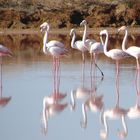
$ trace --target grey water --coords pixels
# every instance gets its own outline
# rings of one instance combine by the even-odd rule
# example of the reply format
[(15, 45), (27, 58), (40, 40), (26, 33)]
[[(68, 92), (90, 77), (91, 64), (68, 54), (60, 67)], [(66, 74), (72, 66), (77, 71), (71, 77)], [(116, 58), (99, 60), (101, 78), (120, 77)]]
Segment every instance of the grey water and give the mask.
[[(2, 74), (2, 88), (0, 100), (0, 136), (2, 140), (47, 140), (45, 139), (54, 140), (58, 139), (65, 140), (77, 139), (84, 140), (90, 140), (94, 139), (98, 140), (102, 139), (100, 132), (105, 128), (100, 119), (101, 111), (110, 109), (115, 107), (117, 103), (117, 94), (119, 94), (119, 106), (122, 108), (129, 109), (134, 106), (135, 106), (137, 98), (137, 87), (139, 90), (139, 80), (137, 86), (135, 82), (136, 63), (133, 57), (120, 61), (119, 86), (116, 83), (116, 70), (115, 61), (108, 58), (103, 54), (98, 55), (97, 63), (103, 72), (105, 74), (103, 80), (100, 73), (97, 69), (93, 69), (94, 76), (91, 76), (90, 65), (90, 56), (88, 52), (86, 54), (86, 59), (84, 73), (84, 77), (83, 79), (82, 66), (81, 53), (76, 50), (72, 50), (70, 47), (70, 36), (61, 34), (57, 35), (51, 35), (49, 39), (57, 39), (64, 42), (69, 50), (69, 55), (61, 59), (61, 70), (59, 92), (66, 95), (64, 99), (59, 103), (67, 105), (62, 110), (58, 110), (53, 116), (48, 116), (46, 131), (43, 121), (43, 98), (53, 95), (54, 89), (52, 66), (52, 60), (51, 56), (45, 56), (42, 51), (42, 35), (30, 34), (17, 34), (15, 35), (0, 35), (0, 43), (8, 47), (14, 53), (13, 57), (3, 57)], [(126, 113), (125, 118), (127, 130), (125, 137), (126, 140), (131, 140), (140, 136), (139, 132), (140, 126), (140, 115), (136, 118), (130, 119)], [(91, 92), (94, 97), (102, 97), (102, 102), (103, 104), (102, 109), (93, 110), (89, 108), (90, 105), (86, 107), (87, 119), (84, 129), (81, 124), (84, 118), (82, 111), (82, 106), (91, 95)], [(110, 140), (115, 139), (120, 139), (117, 132), (124, 129), (121, 120), (121, 116), (116, 119), (111, 119), (107, 118), (108, 128), (108, 134), (106, 139)], [(116, 48), (120, 48), (123, 35), (116, 37), (115, 35), (111, 35), (109, 39), (109, 49)], [(140, 36), (135, 34), (129, 37), (127, 45), (140, 45), (139, 40)], [(86, 89), (84, 97), (78, 98), (78, 89), (85, 89)], [(99, 40), (98, 35), (92, 35), (88, 37), (93, 37)], [(2, 101), (7, 98), (6, 102)], [(95, 89), (94, 92), (90, 89)], [(52, 113), (54, 108), (52, 106)], [(75, 102), (73, 107), (74, 100)]]

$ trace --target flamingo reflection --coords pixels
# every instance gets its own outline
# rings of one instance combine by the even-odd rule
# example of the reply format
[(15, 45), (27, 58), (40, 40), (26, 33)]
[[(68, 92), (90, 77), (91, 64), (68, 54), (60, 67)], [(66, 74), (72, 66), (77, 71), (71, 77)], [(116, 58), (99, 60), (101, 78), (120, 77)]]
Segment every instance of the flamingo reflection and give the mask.
[(76, 100), (84, 99), (90, 95), (91, 94), (91, 90), (87, 87), (85, 85), (85, 73), (84, 75), (85, 71), (84, 67), (82, 67), (82, 85), (76, 88), (77, 89), (72, 89), (71, 91), (71, 95), (70, 108), (72, 111), (75, 110), (76, 104)]
[(67, 106), (67, 103), (61, 103), (60, 101), (64, 98), (65, 98), (66, 95), (61, 95), (59, 92), (59, 96), (56, 98), (55, 96), (51, 96), (47, 97), (49, 96), (44, 97), (43, 102), (43, 119), (44, 129), (44, 133), (47, 134), (48, 130), (48, 120), (52, 117), (63, 111)]
[(44, 129), (44, 133), (47, 134), (48, 128), (48, 120), (52, 117), (63, 111), (67, 106), (67, 103), (63, 103), (62, 100), (68, 95), (65, 93), (61, 93), (59, 90), (59, 86), (61, 86), (57, 83), (60, 81), (56, 81), (54, 82), (53, 93), (49, 96), (45, 96), (43, 99), (43, 119)]
[(116, 78), (116, 91), (117, 97), (116, 104), (114, 108), (108, 109), (104, 111), (103, 110), (102, 117), (102, 122), (104, 126), (104, 130), (103, 128), (100, 132), (101, 139), (102, 137), (103, 139), (107, 138), (109, 132), (109, 128), (107, 120), (107, 118), (114, 120), (117, 119), (121, 119), (122, 124), (123, 128), (123, 130), (118, 130), (118, 135), (121, 139), (122, 138), (126, 137), (128, 132), (127, 125), (125, 119), (126, 114), (127, 116), (128, 110), (129, 109), (125, 109), (121, 107), (120, 108), (119, 101), (119, 73), (117, 69)]
[[(93, 85), (91, 82), (91, 91), (90, 89), (91, 93), (89, 97), (86, 97), (88, 98), (84, 101), (86, 102), (83, 102), (82, 107), (82, 112), (83, 118), (81, 122), (81, 126), (82, 128), (86, 128), (87, 126), (87, 111), (88, 109), (93, 112), (96, 113), (99, 111), (100, 112), (102, 111), (104, 104), (102, 100), (103, 100), (103, 95), (98, 95), (100, 96), (95, 95), (98, 93), (96, 93), (97, 91), (97, 87), (99, 87), (99, 86), (103, 80), (103, 77), (97, 86), (96, 84), (96, 88), (95, 85), (93, 88), (92, 84)], [(92, 79), (92, 75), (91, 78)], [(90, 81), (92, 82), (92, 80)], [(94, 82), (95, 84), (95, 81)]]
[(0, 106), (2, 106), (3, 107), (7, 105), (11, 99), (11, 96), (7, 97), (3, 97), (2, 93), (2, 89), (1, 91), (0, 98)]
[(140, 97), (139, 81), (139, 69), (136, 69), (135, 85), (136, 87), (136, 102), (134, 106), (130, 107), (128, 112), (127, 115), (130, 119), (135, 119), (140, 118), (140, 107), (139, 103)]

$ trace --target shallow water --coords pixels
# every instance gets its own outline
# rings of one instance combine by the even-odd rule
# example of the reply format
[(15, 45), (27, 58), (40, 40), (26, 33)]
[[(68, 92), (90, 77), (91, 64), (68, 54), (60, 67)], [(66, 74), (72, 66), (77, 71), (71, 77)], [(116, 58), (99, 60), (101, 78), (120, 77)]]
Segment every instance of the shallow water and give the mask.
[[(90, 57), (88, 53), (86, 55), (86, 62), (84, 72), (84, 78), (82, 72), (82, 67), (81, 54), (75, 50), (70, 49), (70, 37), (62, 34), (56, 35), (50, 35), (50, 38), (62, 40), (66, 45), (70, 52), (68, 56), (61, 59), (61, 72), (59, 90), (60, 93), (66, 94), (65, 98), (61, 101), (56, 101), (54, 108), (51, 106), (47, 106), (58, 111), (53, 116), (50, 115), (48, 119), (46, 129), (42, 119), (43, 107), (43, 98), (52, 95), (54, 91), (52, 68), (52, 58), (49, 56), (45, 56), (42, 52), (42, 35), (30, 34), (23, 35), (19, 34), (15, 35), (0, 35), (0, 42), (12, 50), (15, 56), (11, 58), (7, 57), (3, 58), (3, 70), (2, 79), (3, 77), (2, 85), (3, 85), (1, 97), (8, 97), (6, 104), (1, 103), (0, 114), (0, 135), (2, 140), (13, 140), (18, 139), (23, 140), (27, 139), (42, 140), (48, 139), (52, 140), (59, 139), (64, 140), (79, 139), (83, 140), (98, 139), (102, 139), (100, 136), (100, 132), (104, 127), (100, 119), (101, 111), (116, 107), (117, 101), (117, 96), (119, 93), (119, 104), (121, 108), (128, 109), (135, 105), (137, 96), (136, 87), (139, 88), (139, 81), (137, 86), (135, 80), (135, 58), (129, 58), (121, 61), (119, 79), (119, 87), (116, 83), (116, 75), (115, 62), (111, 60), (102, 54), (98, 56), (97, 63), (104, 73), (104, 78), (102, 79), (99, 71), (93, 72), (95, 76), (91, 77), (90, 66)], [(140, 122), (139, 118), (135, 119), (131, 119), (125, 114), (127, 130), (125, 140), (131, 140), (135, 137), (139, 137)], [(87, 123), (85, 120), (84, 128), (80, 127), (83, 121), (82, 108), (87, 99), (94, 98), (94, 102), (96, 98), (102, 96), (102, 100), (100, 100), (101, 108), (96, 111), (95, 107), (93, 111), (86, 107), (87, 117)], [(120, 119), (121, 118), (114, 120), (107, 119), (109, 128), (107, 140), (118, 139), (117, 131), (124, 129)], [(119, 36), (116, 40), (115, 35), (111, 35), (109, 43), (109, 49), (115, 47), (119, 48), (121, 45), (122, 36)], [(75, 105), (73, 101), (74, 95), (78, 89), (84, 89), (85, 96), (79, 99), (75, 99)], [(129, 37), (128, 45), (134, 44), (139, 45), (139, 40), (140, 36), (134, 35)], [(89, 37), (93, 37), (99, 40), (98, 35), (89, 35)]]

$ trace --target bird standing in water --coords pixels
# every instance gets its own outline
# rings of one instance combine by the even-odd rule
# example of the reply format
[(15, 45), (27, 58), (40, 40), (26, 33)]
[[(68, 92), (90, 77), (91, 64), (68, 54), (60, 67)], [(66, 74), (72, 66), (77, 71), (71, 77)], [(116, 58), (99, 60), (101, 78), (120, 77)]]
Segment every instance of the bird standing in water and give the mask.
[[(56, 85), (56, 90), (58, 90), (57, 87), (59, 87), (60, 81), (60, 76), (59, 74), (60, 70), (59, 72), (60, 66), (60, 57), (61, 57), (68, 54), (68, 50), (65, 48), (63, 43), (59, 41), (55, 40), (52, 40), (48, 42), (48, 34), (50, 27), (48, 23), (46, 22), (44, 22), (44, 23), (40, 25), (40, 29), (42, 33), (43, 32), (44, 33), (43, 44), (43, 50), (44, 54), (48, 54), (52, 55), (53, 59), (53, 66), (54, 78), (54, 85)], [(58, 85), (55, 84), (56, 82)]]

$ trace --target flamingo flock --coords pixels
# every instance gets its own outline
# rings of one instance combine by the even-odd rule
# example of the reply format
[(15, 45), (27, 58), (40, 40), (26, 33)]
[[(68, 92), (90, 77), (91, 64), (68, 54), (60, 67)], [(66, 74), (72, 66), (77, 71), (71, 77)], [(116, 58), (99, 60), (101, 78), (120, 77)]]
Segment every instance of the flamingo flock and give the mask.
[[(104, 76), (104, 74), (100, 67), (97, 64), (97, 58), (98, 54), (103, 53), (107, 57), (116, 61), (116, 86), (117, 100), (114, 108), (108, 109), (104, 109), (103, 99), (102, 95), (97, 96), (96, 93), (97, 88), (89, 89), (83, 86), (71, 91), (71, 98), (70, 107), (72, 111), (75, 110), (76, 104), (76, 100), (81, 98), (85, 98), (85, 100), (82, 104), (81, 108), (82, 112), (82, 116), (81, 127), (86, 128), (87, 124), (87, 109), (95, 113), (99, 110), (101, 118), (101, 123), (103, 124), (103, 128), (100, 132), (100, 136), (103, 138), (107, 138), (108, 134), (109, 127), (108, 125), (107, 118), (112, 119), (121, 119), (123, 130), (118, 130), (118, 135), (122, 138), (126, 137), (128, 132), (126, 123), (125, 118), (127, 116), (131, 119), (140, 118), (140, 113), (139, 98), (140, 98), (138, 81), (139, 75), (140, 66), (139, 62), (140, 52), (140, 47), (136, 46), (131, 46), (126, 49), (126, 43), (128, 35), (128, 28), (125, 26), (123, 26), (118, 29), (118, 33), (120, 32), (124, 32), (124, 36), (120, 50), (115, 48), (108, 50), (109, 32), (105, 29), (101, 30), (99, 35), (100, 39), (99, 42), (94, 39), (87, 39), (87, 29), (88, 29), (86, 20), (83, 20), (79, 25), (84, 27), (83, 31), (83, 35), (81, 40), (76, 40), (76, 29), (72, 28), (70, 31), (71, 43), (71, 48), (80, 51), (82, 56), (82, 64), (83, 62), (82, 73), (83, 73), (85, 69), (85, 52), (89, 52), (91, 59), (91, 74), (93, 64), (100, 71), (102, 79)], [(46, 55), (51, 55), (53, 60), (52, 66), (53, 70), (53, 81), (54, 85), (52, 95), (43, 97), (43, 122), (45, 127), (45, 131), (47, 134), (48, 126), (48, 122), (49, 118), (50, 118), (58, 113), (63, 111), (68, 105), (67, 103), (60, 103), (68, 94), (63, 94), (59, 91), (60, 83), (60, 73), (61, 68), (60, 63), (61, 63), (60, 58), (67, 56), (69, 52), (68, 48), (66, 48), (64, 43), (59, 41), (55, 40), (48, 41), (49, 37), (50, 26), (48, 22), (45, 22), (40, 25), (40, 32), (44, 34), (43, 41), (43, 53)], [(119, 106), (119, 86), (118, 82), (119, 78), (119, 61), (129, 57), (134, 57), (136, 60), (136, 78), (135, 82), (137, 94), (136, 95), (136, 102), (133, 106), (128, 109), (125, 109)], [(1, 61), (0, 65), (1, 75), (1, 91), (0, 104), (3, 106), (7, 104), (11, 99), (11, 97), (6, 98), (2, 97), (2, 56), (8, 56), (12, 57), (13, 53), (6, 47), (0, 44), (0, 51)], [(106, 36), (104, 41), (103, 36)]]

